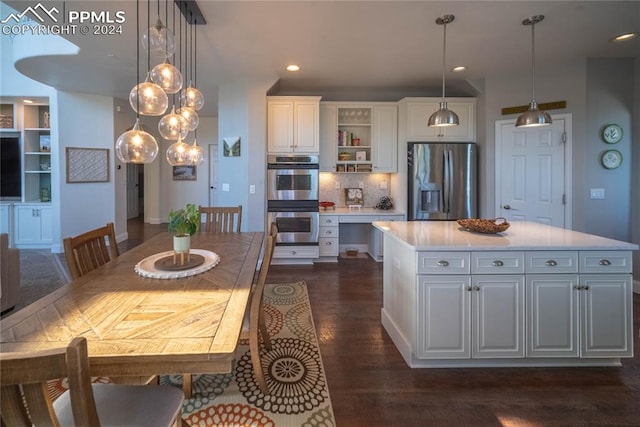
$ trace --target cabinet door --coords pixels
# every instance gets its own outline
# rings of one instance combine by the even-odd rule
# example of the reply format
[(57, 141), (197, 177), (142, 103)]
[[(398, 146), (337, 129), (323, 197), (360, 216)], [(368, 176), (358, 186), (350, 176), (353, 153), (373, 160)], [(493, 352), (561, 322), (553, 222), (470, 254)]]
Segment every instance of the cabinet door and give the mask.
[(40, 208), (33, 206), (15, 206), (15, 238), (14, 240), (16, 245), (23, 244), (41, 244), (41, 225)]
[(409, 103), (407, 106), (407, 141), (432, 141), (437, 139), (437, 135), (436, 128), (432, 128), (428, 127), (428, 119), (439, 107), (438, 102), (435, 101), (431, 102)]
[(390, 173), (397, 172), (397, 107), (395, 106), (374, 106), (373, 110), (372, 127), (373, 125), (372, 136), (372, 152), (373, 172), (378, 173)]
[(319, 131), (320, 143), (319, 168), (320, 172), (336, 172), (336, 156), (337, 134), (338, 127), (337, 120), (337, 108), (335, 105), (325, 104), (320, 104), (320, 124)]
[(417, 303), (418, 317), (416, 357), (438, 359), (448, 358), (457, 359), (467, 359), (471, 357), (470, 346), (470, 330), (471, 316), (470, 312), (471, 288), (471, 276), (418, 276)]
[(41, 243), (45, 243), (49, 244), (53, 242), (53, 225), (52, 210), (50, 206), (44, 206), (39, 208), (40, 223), (41, 237)]
[(0, 205), (0, 233), (5, 233), (10, 235), (11, 237), (10, 226), (10, 205)]
[(594, 274), (592, 275), (580, 275), (580, 304), (582, 332), (582, 357), (621, 357), (633, 355), (633, 315), (631, 274)]
[(472, 311), (473, 315), (472, 346), (472, 358), (523, 358), (525, 354), (524, 275), (473, 275), (472, 280)]
[(294, 118), (293, 101), (268, 101), (268, 152), (291, 152), (293, 149), (293, 128)]
[(578, 276), (573, 274), (536, 274), (526, 275), (527, 303), (527, 357), (578, 357), (579, 353), (578, 338)]
[(293, 143), (294, 147), (294, 151), (308, 153), (319, 153), (319, 102), (315, 101), (296, 101), (294, 104), (294, 139)]

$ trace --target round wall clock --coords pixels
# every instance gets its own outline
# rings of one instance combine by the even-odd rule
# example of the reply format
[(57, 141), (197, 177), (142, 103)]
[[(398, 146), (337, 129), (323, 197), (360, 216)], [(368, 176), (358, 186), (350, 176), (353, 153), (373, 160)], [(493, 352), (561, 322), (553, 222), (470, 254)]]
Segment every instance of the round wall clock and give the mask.
[(622, 162), (622, 154), (617, 150), (608, 150), (603, 153), (601, 161), (603, 166), (608, 169), (614, 169), (620, 166)]
[(615, 124), (612, 124), (605, 126), (602, 132), (602, 138), (606, 143), (613, 144), (618, 143), (622, 139), (623, 133), (622, 129), (619, 125)]

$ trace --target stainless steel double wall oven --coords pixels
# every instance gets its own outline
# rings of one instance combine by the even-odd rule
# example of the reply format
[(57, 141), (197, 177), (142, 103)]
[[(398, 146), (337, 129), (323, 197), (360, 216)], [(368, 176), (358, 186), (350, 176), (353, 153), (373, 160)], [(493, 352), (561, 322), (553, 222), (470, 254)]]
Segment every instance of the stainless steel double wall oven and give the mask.
[(319, 181), (319, 158), (315, 155), (269, 155), (267, 159), (267, 200), (268, 224), (275, 222), (278, 228), (277, 245), (318, 245), (319, 225), (318, 193)]

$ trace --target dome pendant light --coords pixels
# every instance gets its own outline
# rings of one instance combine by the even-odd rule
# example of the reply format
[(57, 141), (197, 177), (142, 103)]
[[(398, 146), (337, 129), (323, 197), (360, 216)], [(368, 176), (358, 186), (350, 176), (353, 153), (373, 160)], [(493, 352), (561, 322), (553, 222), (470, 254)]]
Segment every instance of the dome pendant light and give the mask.
[(154, 116), (159, 116), (165, 113), (168, 107), (168, 99), (167, 95), (161, 87), (151, 81), (148, 73), (145, 81), (136, 85), (130, 92), (129, 97), (129, 101), (131, 106), (135, 112), (143, 115)]
[(444, 30), (443, 47), (442, 76), (442, 99), (439, 106), (439, 109), (428, 118), (428, 127), (446, 127), (459, 125), (459, 119), (455, 112), (452, 111), (447, 108), (447, 103), (445, 97), (445, 76), (446, 64), (445, 60), (446, 56), (446, 26), (455, 19), (455, 15), (444, 15), (436, 19), (436, 24), (443, 25)]
[[(132, 129), (126, 131), (120, 135), (115, 144), (115, 151), (119, 160), (124, 163), (149, 163), (153, 162), (157, 155), (159, 148), (156, 139), (150, 134), (143, 130), (140, 124), (140, 97), (136, 96), (136, 103), (134, 109), (136, 112), (136, 121)], [(139, 68), (139, 43), (137, 43), (136, 68), (136, 81), (138, 81), (140, 72)], [(139, 0), (136, 3), (136, 33), (139, 34)]]
[(535, 100), (535, 48), (535, 34), (534, 29), (536, 24), (540, 22), (544, 19), (544, 15), (537, 15), (522, 21), (522, 25), (530, 25), (532, 32), (532, 79), (531, 88), (532, 92), (531, 101), (529, 105), (529, 109), (518, 117), (516, 121), (516, 127), (537, 127), (550, 125), (552, 122), (550, 115), (546, 112), (538, 109), (537, 103)]
[(204, 151), (202, 147), (198, 145), (195, 137), (193, 143), (189, 148), (187, 156), (188, 156), (189, 164), (196, 166), (201, 165), (204, 161)]
[(199, 117), (196, 111), (190, 107), (184, 106), (175, 111), (184, 118), (186, 128), (190, 131), (194, 131), (198, 127), (199, 123)]
[(151, 76), (151, 80), (163, 89), (166, 94), (174, 94), (180, 91), (183, 85), (183, 76), (179, 69), (171, 64), (167, 58), (165, 61), (155, 66), (152, 70), (150, 76)]
[(171, 166), (176, 166), (193, 165), (190, 163), (189, 152), (191, 146), (183, 141), (181, 136), (176, 142), (169, 146), (166, 153), (166, 158), (168, 162)]
[(175, 112), (175, 106), (173, 106), (170, 114), (168, 114), (161, 119), (158, 124), (158, 129), (161, 136), (168, 140), (178, 140), (186, 137), (189, 131), (186, 126), (184, 118)]

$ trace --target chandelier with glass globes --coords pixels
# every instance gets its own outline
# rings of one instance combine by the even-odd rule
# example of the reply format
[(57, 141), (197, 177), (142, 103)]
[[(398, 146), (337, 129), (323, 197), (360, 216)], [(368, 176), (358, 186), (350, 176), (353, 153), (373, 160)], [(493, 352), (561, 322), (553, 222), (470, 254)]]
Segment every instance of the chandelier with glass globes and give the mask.
[[(140, 38), (140, 0), (136, 0), (136, 32), (141, 40), (137, 44), (136, 51), (137, 65), (137, 80), (140, 75), (140, 42), (147, 53), (147, 71), (145, 80), (135, 85), (129, 95), (129, 102), (136, 115), (135, 124), (118, 138), (115, 144), (115, 150), (118, 158), (125, 163), (152, 163), (160, 150), (154, 136), (144, 130), (140, 122), (140, 116), (162, 116), (158, 124), (158, 131), (162, 138), (173, 142), (166, 151), (166, 159), (171, 166), (200, 165), (204, 160), (204, 151), (196, 142), (196, 130), (199, 124), (198, 110), (204, 106), (204, 96), (194, 85), (195, 79), (194, 41), (195, 23), (205, 24), (204, 20), (198, 11), (196, 20), (190, 8), (198, 6), (193, 2), (190, 6), (183, 2), (177, 5), (183, 12), (186, 21), (188, 11), (191, 26), (190, 37), (190, 47), (191, 77), (188, 87), (183, 88), (183, 75), (180, 69), (172, 64), (170, 60), (177, 50), (174, 32), (165, 26), (160, 16), (160, 1), (158, 0), (158, 17), (155, 24), (150, 25), (149, 19), (150, 13), (149, 0), (147, 0), (148, 13), (147, 28)], [(185, 59), (185, 69), (188, 69), (186, 24), (183, 38), (182, 27), (182, 19), (179, 24), (180, 38), (180, 50), (179, 65), (182, 66), (183, 52)], [(189, 132), (194, 132), (193, 143), (185, 142)], [(165, 0), (165, 19), (168, 24), (168, 4), (169, 0)], [(169, 106), (169, 95), (172, 95), (173, 104), (169, 113), (165, 114)], [(160, 62), (151, 68), (151, 57)], [(175, 4), (173, 14), (173, 28), (175, 28)]]

